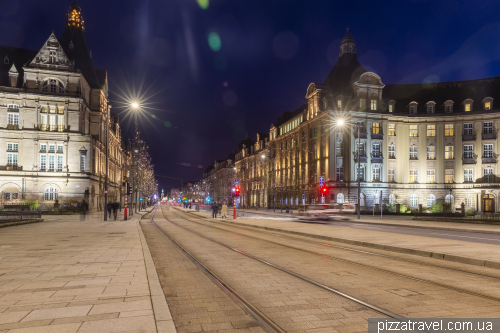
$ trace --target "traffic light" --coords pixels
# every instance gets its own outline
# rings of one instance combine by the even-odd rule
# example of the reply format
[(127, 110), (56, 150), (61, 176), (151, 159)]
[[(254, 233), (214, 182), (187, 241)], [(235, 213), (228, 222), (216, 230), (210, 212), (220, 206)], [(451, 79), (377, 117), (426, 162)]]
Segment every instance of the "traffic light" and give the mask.
[(238, 197), (240, 196), (240, 189), (241, 188), (237, 187), (235, 189), (235, 196)]
[(328, 193), (328, 188), (324, 186), (320, 187), (319, 188), (319, 192), (320, 196), (325, 197)]
[(126, 184), (127, 190), (126, 194), (129, 195), (133, 194), (132, 193), (132, 189), (129, 183), (127, 182)]

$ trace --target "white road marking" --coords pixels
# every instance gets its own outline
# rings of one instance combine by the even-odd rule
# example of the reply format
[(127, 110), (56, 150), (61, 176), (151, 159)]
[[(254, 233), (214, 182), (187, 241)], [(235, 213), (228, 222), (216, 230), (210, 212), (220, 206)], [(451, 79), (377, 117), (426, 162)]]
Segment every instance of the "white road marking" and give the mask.
[(456, 237), (467, 238), (481, 239), (488, 240), (496, 241), (500, 241), (499, 239), (492, 239), (479, 237), (467, 236), (452, 235), (448, 234), (434, 233), (431, 234), (443, 235)]

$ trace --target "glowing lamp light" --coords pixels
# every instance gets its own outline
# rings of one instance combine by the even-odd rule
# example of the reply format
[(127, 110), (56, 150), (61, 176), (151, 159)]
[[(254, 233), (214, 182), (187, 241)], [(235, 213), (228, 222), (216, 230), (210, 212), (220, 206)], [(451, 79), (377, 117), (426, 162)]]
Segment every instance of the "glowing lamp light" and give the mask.
[(131, 104), (132, 108), (138, 108), (139, 106), (140, 105), (136, 102), (134, 102)]
[(339, 119), (337, 122), (338, 125), (341, 126), (344, 124), (344, 120), (343, 119)]

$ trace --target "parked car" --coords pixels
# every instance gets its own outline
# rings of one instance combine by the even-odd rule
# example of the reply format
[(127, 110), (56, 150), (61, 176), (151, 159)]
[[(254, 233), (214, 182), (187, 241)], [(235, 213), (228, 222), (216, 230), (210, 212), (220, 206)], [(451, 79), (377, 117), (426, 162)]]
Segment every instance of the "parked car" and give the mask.
[[(303, 208), (306, 208), (298, 213), (299, 217), (298, 216), (299, 221), (310, 222), (325, 222), (330, 221), (345, 220), (349, 220), (349, 216), (345, 215), (344, 206), (341, 211), (340, 208), (337, 204), (328, 205), (330, 204), (319, 204), (317, 205), (307, 205)], [(354, 207), (348, 207), (349, 211), (348, 212), (352, 209), (352, 212), (354, 212)]]

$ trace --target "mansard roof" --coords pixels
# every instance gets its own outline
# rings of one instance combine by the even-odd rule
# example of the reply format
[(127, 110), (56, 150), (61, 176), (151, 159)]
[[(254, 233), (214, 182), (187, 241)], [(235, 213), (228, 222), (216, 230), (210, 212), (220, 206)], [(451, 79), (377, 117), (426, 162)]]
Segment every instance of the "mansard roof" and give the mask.
[(275, 124), (276, 127), (278, 127), (293, 118), (300, 114), (306, 110), (308, 106), (307, 103), (302, 105), (294, 111), (290, 112), (291, 111), (285, 111), (279, 118), (278, 116), (278, 120)]
[(237, 150), (239, 151), (243, 149), (243, 145), (245, 145), (247, 149), (254, 145), (255, 142), (251, 139), (247, 137), (246, 137), (238, 143), (238, 144)]
[(362, 65), (357, 61), (357, 54), (353, 53), (344, 53), (339, 58), (327, 77), (324, 84), (328, 86), (332, 94), (339, 95), (348, 96), (352, 94), (352, 84), (366, 71)]
[(461, 103), (468, 99), (473, 99), (473, 103), (472, 110), (483, 110), (482, 100), (487, 97), (493, 97), (492, 109), (500, 109), (500, 76), (488, 78), (462, 81), (416, 84), (387, 84), (383, 90), (383, 99), (387, 102), (391, 100), (395, 101), (394, 113), (408, 113), (408, 107), (411, 102), (418, 102), (417, 113), (427, 113), (425, 106), (430, 100), (436, 103), (435, 113), (444, 113), (444, 103), (449, 100), (454, 101), (454, 113), (461, 109)]
[[(15, 67), (19, 74), (18, 80), (17, 87), (22, 87), (24, 77), (24, 73), (23, 66), (27, 66), (31, 60), (35, 58), (38, 52), (39, 51), (20, 48), (5, 46), (0, 46), (0, 86), (10, 86), (9, 81), (9, 72), (14, 63)], [(6, 56), (8, 60), (8, 63), (5, 63)]]

